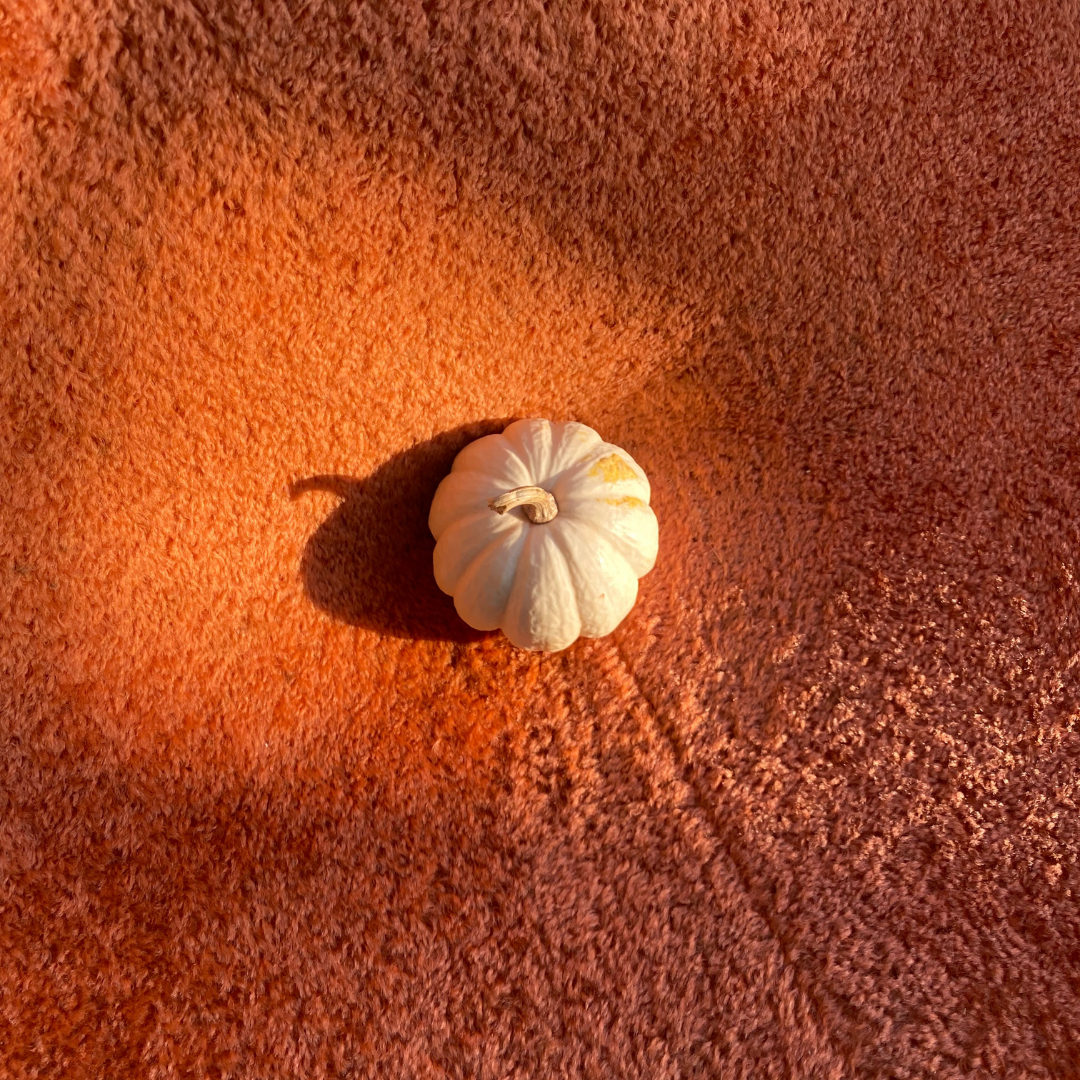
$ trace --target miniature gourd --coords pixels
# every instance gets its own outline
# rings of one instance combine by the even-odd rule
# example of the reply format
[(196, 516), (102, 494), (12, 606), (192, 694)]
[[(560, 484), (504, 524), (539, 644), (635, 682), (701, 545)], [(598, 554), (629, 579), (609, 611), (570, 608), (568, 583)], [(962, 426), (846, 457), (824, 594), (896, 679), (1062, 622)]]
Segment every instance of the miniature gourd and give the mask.
[(654, 567), (658, 549), (658, 524), (650, 502), (650, 484), (643, 470), (625, 450), (604, 441), (596, 431), (581, 423), (526, 419), (511, 423), (502, 433), (483, 437), (464, 447), (434, 494), (428, 524), (435, 539), (434, 572), (438, 587), (453, 597), (457, 613), (476, 630), (501, 629), (514, 645), (527, 650), (560, 651), (580, 636), (599, 637), (612, 632), (636, 603), (638, 579)]

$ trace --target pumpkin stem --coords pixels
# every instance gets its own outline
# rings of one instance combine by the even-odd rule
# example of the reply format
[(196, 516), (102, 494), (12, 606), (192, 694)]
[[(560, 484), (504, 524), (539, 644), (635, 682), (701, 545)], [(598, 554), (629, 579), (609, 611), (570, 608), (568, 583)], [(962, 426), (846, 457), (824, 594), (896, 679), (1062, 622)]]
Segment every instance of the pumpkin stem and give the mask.
[(516, 506), (522, 506), (526, 515), (531, 522), (538, 524), (547, 523), (554, 519), (559, 511), (553, 495), (545, 489), (534, 486), (523, 486), (507, 492), (488, 501), (489, 508), (502, 515)]

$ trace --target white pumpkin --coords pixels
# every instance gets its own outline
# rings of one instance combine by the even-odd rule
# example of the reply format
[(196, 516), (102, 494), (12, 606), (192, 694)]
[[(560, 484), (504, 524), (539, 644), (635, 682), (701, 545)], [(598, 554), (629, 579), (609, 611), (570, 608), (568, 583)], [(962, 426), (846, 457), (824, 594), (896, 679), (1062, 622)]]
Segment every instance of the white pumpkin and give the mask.
[(650, 484), (641, 468), (626, 451), (603, 441), (596, 431), (581, 423), (526, 419), (511, 423), (502, 433), (481, 438), (463, 448), (437, 490), (429, 513), (429, 527), (436, 540), (433, 569), (438, 587), (454, 597), (456, 610), (465, 622), (479, 630), (501, 629), (516, 647), (558, 652), (580, 636), (597, 637), (610, 633), (636, 602), (638, 579), (653, 567), (658, 552), (658, 524), (650, 505)]

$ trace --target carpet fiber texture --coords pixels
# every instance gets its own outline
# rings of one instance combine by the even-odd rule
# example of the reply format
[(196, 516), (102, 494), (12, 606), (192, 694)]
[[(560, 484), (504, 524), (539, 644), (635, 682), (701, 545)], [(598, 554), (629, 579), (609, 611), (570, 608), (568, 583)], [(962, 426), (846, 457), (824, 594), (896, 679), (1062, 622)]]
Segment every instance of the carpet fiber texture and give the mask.
[[(0, 12), (0, 1068), (2, 1077), (1067, 1078), (1080, 1076), (1080, 11), (1076, 0), (814, 0), (5, 0)], [(633, 612), (612, 636), (537, 656), (465, 627), (433, 582), (426, 510), (457, 449), (519, 416), (580, 419), (629, 451), (651, 476), (662, 547)]]

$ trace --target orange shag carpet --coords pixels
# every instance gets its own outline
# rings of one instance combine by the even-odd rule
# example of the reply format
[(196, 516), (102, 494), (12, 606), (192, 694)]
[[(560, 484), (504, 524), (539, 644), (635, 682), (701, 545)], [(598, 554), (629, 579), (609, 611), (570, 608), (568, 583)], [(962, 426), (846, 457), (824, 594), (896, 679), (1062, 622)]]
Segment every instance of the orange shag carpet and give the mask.
[[(425, 1078), (1074, 1078), (1080, 1075), (1080, 12), (1077, 1), (649, 0), (6, 0), (0, 10), (0, 1069), (2, 1077)], [(426, 509), (458, 448), (522, 415), (581, 419), (632, 454), (651, 476), (662, 547), (633, 612), (612, 636), (541, 656), (465, 628), (433, 581)]]

